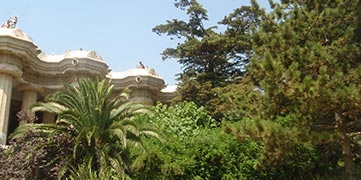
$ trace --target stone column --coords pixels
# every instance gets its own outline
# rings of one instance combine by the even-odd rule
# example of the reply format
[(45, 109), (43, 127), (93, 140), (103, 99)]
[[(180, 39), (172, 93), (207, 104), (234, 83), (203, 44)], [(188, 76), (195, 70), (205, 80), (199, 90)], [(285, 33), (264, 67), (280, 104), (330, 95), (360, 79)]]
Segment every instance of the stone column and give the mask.
[(54, 113), (44, 112), (43, 111), (42, 123), (49, 124), (55, 123), (55, 115)]
[(12, 91), (12, 76), (7, 74), (0, 74), (0, 144), (5, 145), (6, 143), (8, 129), (9, 119), (10, 103)]
[(13, 78), (17, 78), (21, 76), (22, 75), (22, 71), (16, 66), (8, 64), (1, 63), (0, 66), (0, 145), (4, 145), (6, 144), (8, 129), (9, 121), (10, 103), (11, 101)]
[[(30, 111), (31, 106), (37, 102), (38, 94), (39, 93), (43, 92), (43, 88), (40, 87), (35, 85), (24, 84), (17, 87), (18, 90), (23, 92), (22, 104), (21, 111), (26, 112), (28, 116), (32, 116), (36, 114)], [(19, 124), (20, 125), (27, 123), (28, 122), (22, 121), (20, 121)]]

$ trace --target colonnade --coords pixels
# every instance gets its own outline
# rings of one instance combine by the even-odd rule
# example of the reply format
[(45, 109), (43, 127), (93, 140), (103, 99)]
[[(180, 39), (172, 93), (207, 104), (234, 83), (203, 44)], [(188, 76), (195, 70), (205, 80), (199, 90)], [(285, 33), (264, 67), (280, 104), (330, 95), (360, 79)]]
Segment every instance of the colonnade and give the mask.
[[(0, 145), (5, 145), (6, 143), (10, 119), (9, 118), (11, 104), (11, 100), (13, 87), (13, 81), (16, 79), (21, 77), (23, 73), (21, 69), (14, 65), (2, 63), (0, 63)], [(37, 102), (38, 97), (39, 93), (45, 92), (43, 88), (39, 86), (27, 84), (21, 84), (16, 87), (18, 91), (22, 93), (22, 98), (21, 111), (25, 112), (29, 116), (36, 115), (30, 111), (31, 106)], [(42, 119), (44, 123), (54, 123), (55, 117), (56, 115), (44, 112)], [(29, 122), (21, 121), (20, 120), (19, 125), (22, 125)]]
[(21, 77), (23, 72), (22, 73), (21, 69), (14, 65), (2, 63), (0, 65), (0, 145), (5, 145), (6, 143), (8, 130), (9, 120), (10, 106), (12, 93), (13, 79)]

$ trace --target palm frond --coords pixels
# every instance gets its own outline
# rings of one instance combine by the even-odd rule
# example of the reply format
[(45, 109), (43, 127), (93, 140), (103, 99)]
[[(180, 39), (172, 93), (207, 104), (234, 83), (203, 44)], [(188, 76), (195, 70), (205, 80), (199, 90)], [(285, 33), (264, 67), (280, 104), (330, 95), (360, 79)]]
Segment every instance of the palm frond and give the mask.
[(53, 124), (25, 124), (20, 126), (12, 133), (11, 137), (15, 139), (24, 136), (27, 132), (31, 131), (35, 133), (41, 133), (46, 135), (49, 136), (55, 133), (61, 133), (66, 131), (66, 127), (60, 126)]
[(140, 130), (140, 135), (145, 135), (146, 136), (153, 137), (163, 142), (163, 140), (158, 133), (157, 133), (153, 131), (146, 130), (142, 130), (141, 132)]
[(68, 107), (62, 105), (55, 102), (47, 102), (45, 103), (41, 102), (37, 102), (39, 103), (35, 103), (31, 108), (32, 113), (33, 112), (42, 111), (51, 112), (57, 114), (61, 113), (65, 111), (69, 110)]
[(117, 129), (113, 129), (112, 131), (115, 136), (121, 141), (123, 147), (126, 147), (126, 135), (122, 129), (116, 128)]
[[(32, 107), (32, 111), (45, 111), (55, 113), (57, 116), (56, 124), (29, 124), (19, 127), (14, 133), (14, 137), (21, 137), (21, 135), (30, 130), (34, 132), (41, 132), (49, 136), (53, 133), (60, 132), (66, 132), (69, 127), (72, 129), (72, 137), (74, 141), (73, 154), (69, 156), (69, 162), (77, 163), (82, 160), (83, 164), (71, 168), (71, 174), (70, 179), (100, 179), (104, 177), (113, 177), (118, 175), (122, 178), (125, 178), (125, 173), (127, 170), (127, 164), (124, 160), (128, 149), (127, 145), (133, 145), (144, 149), (142, 142), (142, 136), (154, 137), (160, 140), (160, 136), (156, 132), (149, 128), (143, 128), (141, 123), (134, 117), (138, 114), (152, 114), (152, 107), (134, 102), (128, 102), (129, 94), (123, 93), (114, 98), (112, 93), (114, 86), (108, 80), (96, 81), (85, 79), (77, 79), (77, 86), (68, 85), (64, 85), (65, 89), (48, 96), (45, 98), (46, 102), (41, 102), (37, 103)], [(65, 174), (66, 170), (64, 170), (63, 175)]]
[(112, 110), (111, 114), (111, 118), (122, 117), (129, 117), (133, 116), (138, 113), (141, 113), (142, 110), (145, 110), (142, 112), (146, 113), (147, 112), (146, 109), (149, 108), (145, 105), (139, 103), (133, 102), (128, 102), (123, 104), (118, 107), (117, 107), (113, 110)]

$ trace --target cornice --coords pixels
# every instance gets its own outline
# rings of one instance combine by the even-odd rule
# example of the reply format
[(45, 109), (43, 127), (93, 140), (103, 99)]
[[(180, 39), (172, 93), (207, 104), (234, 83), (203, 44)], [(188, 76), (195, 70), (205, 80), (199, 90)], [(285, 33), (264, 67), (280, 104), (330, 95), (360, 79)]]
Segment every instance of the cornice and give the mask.
[(24, 91), (33, 91), (38, 93), (42, 93), (44, 92), (44, 88), (36, 84), (21, 84), (17, 86), (17, 90), (21, 92)]
[(21, 69), (14, 65), (2, 63), (0, 63), (0, 73), (7, 74), (13, 76), (14, 78), (18, 78), (22, 76), (23, 73)]
[(20, 39), (10, 36), (0, 36), (0, 52), (7, 54), (11, 54), (12, 55), (20, 58), (24, 60), (25, 61), (31, 61), (37, 59), (38, 59), (38, 55), (41, 51), (38, 47), (38, 46), (31, 42)]
[(111, 82), (115, 85), (115, 89), (135, 88), (138, 88), (149, 89), (153, 91), (158, 92), (165, 87), (165, 84), (163, 79), (153, 76), (140, 75), (136, 76), (128, 76), (124, 78), (118, 79), (114, 79), (110, 78)]
[(104, 78), (110, 71), (109, 67), (104, 61), (100, 61), (101, 58), (93, 51), (89, 51), (86, 57), (77, 58), (77, 57), (70, 56), (68, 51), (64, 56), (64, 58), (59, 61), (55, 62), (49, 62), (44, 60), (42, 54), (41, 50), (32, 42), (10, 36), (2, 35), (0, 37), (0, 53), (4, 55), (15, 57), (17, 57), (12, 59), (17, 59), (17, 65), (19, 69), (24, 69), (24, 76), (27, 76), (27, 74), (35, 74), (39, 77), (59, 76), (70, 76), (73, 74), (79, 74), (79, 73), (99, 76)]

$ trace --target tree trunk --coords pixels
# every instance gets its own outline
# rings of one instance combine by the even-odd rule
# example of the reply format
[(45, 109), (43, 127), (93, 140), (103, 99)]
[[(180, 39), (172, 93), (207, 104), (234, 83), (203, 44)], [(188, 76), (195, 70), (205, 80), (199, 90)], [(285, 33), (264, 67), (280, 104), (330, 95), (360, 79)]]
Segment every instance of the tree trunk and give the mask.
[(355, 165), (353, 161), (353, 155), (351, 149), (350, 141), (346, 133), (346, 127), (345, 116), (340, 112), (335, 112), (336, 127), (340, 140), (339, 142), (342, 149), (342, 152), (344, 160), (345, 173), (347, 180), (356, 180), (356, 170)]

